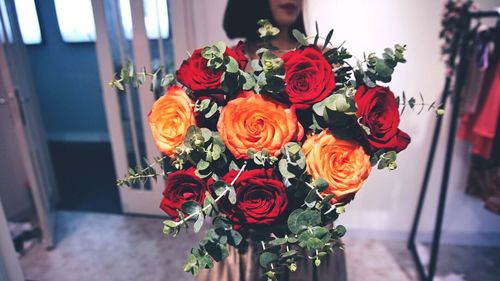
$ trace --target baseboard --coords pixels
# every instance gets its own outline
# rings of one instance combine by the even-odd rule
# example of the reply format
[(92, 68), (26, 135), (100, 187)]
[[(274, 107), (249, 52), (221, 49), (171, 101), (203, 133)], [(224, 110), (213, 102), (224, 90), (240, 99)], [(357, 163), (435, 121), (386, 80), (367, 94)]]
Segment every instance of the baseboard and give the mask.
[[(483, 246), (500, 246), (500, 233), (465, 233), (443, 232), (441, 238), (441, 244), (460, 245)], [(396, 231), (389, 231), (349, 228), (347, 230), (346, 238), (356, 239), (400, 241), (407, 241), (410, 232)], [(421, 233), (417, 236), (419, 242), (428, 243), (432, 240), (432, 235), (431, 231), (426, 233)]]
[(78, 133), (69, 132), (71, 133), (62, 132), (64, 133), (57, 132), (53, 133), (48, 133), (47, 136), (48, 141), (61, 142), (110, 142), (109, 136), (107, 133), (103, 132)]

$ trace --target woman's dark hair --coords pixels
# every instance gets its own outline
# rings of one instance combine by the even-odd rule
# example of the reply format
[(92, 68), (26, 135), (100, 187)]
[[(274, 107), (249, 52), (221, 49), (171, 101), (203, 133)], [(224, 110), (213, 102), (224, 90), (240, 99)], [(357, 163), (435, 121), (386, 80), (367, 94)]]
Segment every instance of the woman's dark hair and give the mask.
[[(255, 41), (259, 40), (259, 36), (257, 32), (259, 26), (256, 22), (261, 19), (270, 19), (274, 26), (275, 24), (269, 5), (269, 0), (228, 0), (224, 16), (223, 25), (226, 34), (230, 39), (239, 38), (244, 38), (249, 41)], [(290, 27), (290, 37), (293, 29), (297, 29), (305, 34), (305, 29), (304, 25), (303, 14), (301, 13), (295, 23)]]

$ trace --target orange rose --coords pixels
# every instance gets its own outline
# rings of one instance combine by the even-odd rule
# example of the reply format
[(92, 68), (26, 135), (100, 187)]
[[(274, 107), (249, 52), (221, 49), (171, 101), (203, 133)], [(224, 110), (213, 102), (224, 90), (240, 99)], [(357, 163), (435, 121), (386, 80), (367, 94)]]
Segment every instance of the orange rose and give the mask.
[(184, 90), (177, 86), (173, 86), (168, 89), (166, 93), (155, 102), (149, 114), (148, 118), (156, 144), (161, 152), (171, 157), (175, 152), (175, 147), (181, 145), (187, 132), (188, 127), (196, 124), (193, 108), (193, 104)]
[(277, 156), (282, 146), (288, 142), (292, 141), (296, 141), (302, 138), (304, 133), (302, 127), (298, 121), (294, 108), (288, 108), (283, 104), (267, 98), (262, 95), (247, 91), (242, 93), (236, 98), (230, 101), (222, 110), (217, 126), (219, 132), (222, 139), (227, 147), (237, 159), (247, 158), (247, 150), (252, 148), (258, 151), (265, 149), (272, 155)]
[(322, 192), (325, 195), (332, 194), (336, 196), (333, 200), (337, 201), (346, 195), (353, 194), (359, 190), (371, 171), (370, 157), (364, 151), (361, 145), (352, 140), (344, 140), (335, 138), (330, 131), (325, 130), (320, 133), (307, 138), (303, 145), (303, 149), (306, 157), (307, 171), (313, 178), (321, 177), (326, 180), (329, 184), (328, 188)]

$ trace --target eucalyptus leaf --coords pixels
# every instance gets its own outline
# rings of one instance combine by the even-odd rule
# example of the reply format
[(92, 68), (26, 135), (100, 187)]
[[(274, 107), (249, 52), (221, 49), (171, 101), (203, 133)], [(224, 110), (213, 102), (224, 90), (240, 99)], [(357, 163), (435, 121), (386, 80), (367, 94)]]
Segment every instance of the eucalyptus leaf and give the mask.
[(201, 211), (201, 207), (199, 203), (193, 200), (191, 200), (184, 202), (182, 205), (182, 209), (185, 213), (190, 214), (192, 214), (197, 213)]
[(201, 128), (201, 133), (205, 142), (208, 142), (212, 137), (212, 131), (206, 128)]
[(201, 160), (197, 163), (196, 168), (197, 170), (202, 171), (206, 170), (210, 167), (210, 163), (206, 161), (202, 160)]
[(271, 263), (277, 261), (278, 257), (276, 254), (268, 252), (263, 252), (259, 257), (259, 263), (263, 268), (267, 268), (270, 267)]
[(240, 69), (238, 64), (234, 58), (229, 56), (225, 58), (227, 58), (226, 71), (230, 73), (238, 73)]
[(220, 51), (218, 52), (224, 53), (226, 50), (226, 45), (223, 41), (219, 41), (214, 44), (214, 46)]
[(202, 227), (204, 222), (204, 218), (205, 218), (202, 212), (201, 211), (197, 217), (196, 215), (196, 220), (193, 227), (195, 233), (199, 232), (201, 228)]
[(328, 44), (329, 44), (333, 34), (334, 30), (332, 29), (331, 29), (328, 34), (326, 38), (323, 46), (323, 50), (327, 48)]
[(323, 116), (325, 108), (325, 102), (324, 101), (314, 104), (312, 108), (313, 108), (314, 113), (318, 115), (319, 116)]
[(290, 250), (286, 252), (285, 252), (280, 256), (283, 258), (287, 258), (297, 255), (298, 253), (297, 251), (292, 249), (293, 250)]
[(276, 246), (279, 245), (283, 245), (287, 243), (287, 238), (277, 238), (275, 239), (270, 241), (269, 244)]
[(221, 196), (226, 190), (226, 188), (227, 184), (223, 181), (217, 181), (211, 185), (212, 191), (213, 189), (216, 195), (217, 196)]
[(308, 208), (313, 208), (316, 204), (317, 199), (317, 195), (315, 190), (310, 190), (307, 195), (305, 199), (304, 198), (304, 202)]
[(214, 260), (218, 262), (222, 260), (228, 256), (228, 251), (225, 245), (217, 242), (213, 242), (209, 241), (204, 247), (207, 252)]
[(239, 245), (240, 245), (241, 241), (242, 243), (243, 238), (241, 234), (237, 231), (232, 229), (229, 231), (228, 232), (228, 243), (231, 245), (235, 247)]
[(307, 46), (308, 44), (307, 40), (304, 34), (298, 30), (296, 29), (295, 28), (292, 32), (292, 34), (300, 45)]
[(290, 214), (287, 221), (288, 227), (291, 232), (295, 234), (299, 233), (299, 232), (307, 227), (304, 226), (299, 224), (298, 222), (298, 218), (301, 214), (305, 212), (305, 210), (301, 209), (296, 209)]
[(225, 187), (229, 189), (228, 198), (229, 202), (232, 204), (236, 204), (237, 200), (237, 195), (235, 190), (233, 186), (229, 184)]
[[(171, 85), (175, 80), (175, 76), (173, 74), (169, 73), (162, 77), (161, 81), (160, 82), (161, 87), (166, 87)], [(142, 80), (145, 80), (145, 73), (144, 75), (144, 79), (141, 78)], [(145, 81), (141, 81), (143, 82)]]
[(294, 178), (297, 176), (290, 172), (289, 173), (288, 167), (288, 163), (286, 159), (281, 159), (278, 164), (280, 173), (283, 177), (288, 179), (290, 178)]
[(329, 184), (325, 179), (321, 177), (317, 177), (314, 182), (313, 184), (316, 188), (317, 190), (321, 192), (325, 190), (329, 185)]

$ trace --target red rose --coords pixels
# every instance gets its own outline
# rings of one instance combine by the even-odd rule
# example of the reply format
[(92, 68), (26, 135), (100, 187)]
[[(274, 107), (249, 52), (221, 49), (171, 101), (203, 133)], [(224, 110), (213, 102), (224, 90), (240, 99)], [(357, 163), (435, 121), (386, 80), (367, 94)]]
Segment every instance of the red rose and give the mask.
[(370, 134), (365, 134), (370, 149), (374, 152), (380, 149), (388, 151), (394, 150), (398, 152), (403, 150), (407, 147), (411, 140), (409, 136), (404, 132), (398, 129), (400, 121), (400, 117), (395, 97), (393, 93), (387, 87), (377, 86), (370, 88), (362, 84), (358, 89), (355, 96), (355, 101), (358, 109), (357, 114), (360, 123), (369, 129)]
[(284, 60), (285, 72), (286, 93), (290, 102), (298, 109), (305, 109), (309, 108), (314, 104), (321, 101), (331, 94), (336, 85), (332, 68), (321, 52), (317, 47), (311, 46), (288, 52), (281, 57)]
[[(273, 175), (272, 169), (253, 169), (242, 173), (234, 184), (237, 196), (237, 203), (233, 205), (229, 203), (226, 199), (220, 201), (221, 212), (224, 214), (235, 224), (236, 228), (243, 226), (250, 226), (250, 227), (271, 225), (283, 217), (288, 204), (288, 200), (286, 192), (286, 188), (281, 180)], [(229, 183), (234, 179), (238, 172), (234, 170), (232, 170), (222, 178), (224, 181)]]
[[(214, 70), (207, 66), (207, 61), (201, 54), (203, 49), (201, 48), (193, 52), (190, 58), (184, 60), (179, 69), (177, 70), (176, 75), (177, 80), (182, 84), (193, 91), (192, 98), (195, 99), (204, 99), (209, 98), (217, 102), (224, 102), (225, 94), (222, 90), (220, 79), (223, 73), (223, 70)], [(240, 69), (245, 69), (248, 61), (244, 52), (244, 43), (240, 41), (234, 49), (226, 48), (224, 55), (234, 58), (238, 62)]]
[(166, 183), (166, 187), (163, 193), (163, 198), (160, 205), (161, 209), (174, 219), (178, 219), (179, 218), (177, 210), (182, 210), (182, 204), (187, 201), (191, 200), (199, 202), (201, 206), (205, 198), (205, 192), (209, 190), (206, 182), (194, 174), (196, 170), (192, 167), (188, 169), (176, 171), (168, 175)]

